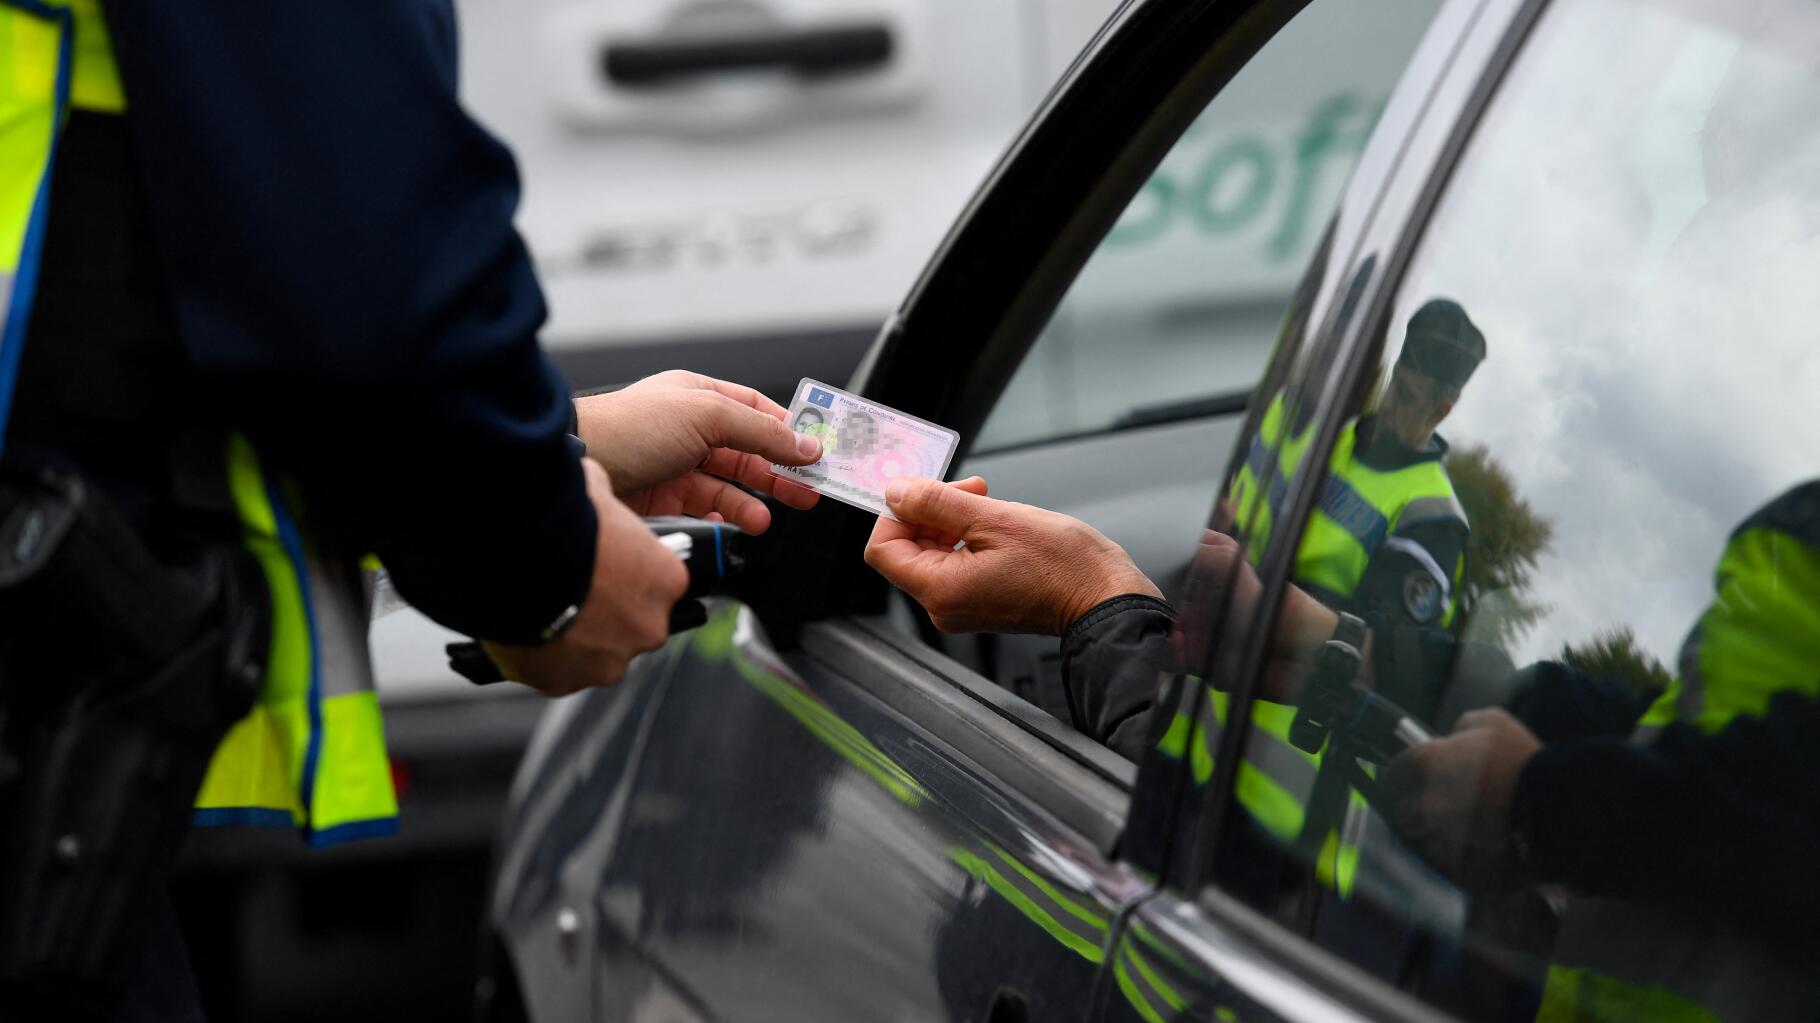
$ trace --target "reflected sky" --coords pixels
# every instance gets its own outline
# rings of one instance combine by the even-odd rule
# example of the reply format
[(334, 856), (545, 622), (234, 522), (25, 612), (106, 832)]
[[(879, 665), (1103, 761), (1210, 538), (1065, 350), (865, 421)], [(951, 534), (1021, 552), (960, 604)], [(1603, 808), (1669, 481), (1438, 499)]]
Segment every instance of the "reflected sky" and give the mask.
[(1560, 6), (1530, 40), (1443, 198), (1400, 293), (1387, 358), (1395, 360), (1404, 322), (1424, 300), (1440, 295), (1459, 300), (1488, 337), (1488, 357), (1440, 433), (1457, 448), (1484, 443), (1534, 508), (1553, 521), (1554, 538), (1527, 596), (1550, 609), (1511, 651), (1520, 662), (1547, 656), (1622, 624), (1671, 669), (1688, 626), (1712, 598), (1712, 569), (1733, 526), (1772, 496), (1820, 471), (1820, 135), (1820, 8), (1803, 0), (1716, 0), (1712, 3), (1587, 0)]

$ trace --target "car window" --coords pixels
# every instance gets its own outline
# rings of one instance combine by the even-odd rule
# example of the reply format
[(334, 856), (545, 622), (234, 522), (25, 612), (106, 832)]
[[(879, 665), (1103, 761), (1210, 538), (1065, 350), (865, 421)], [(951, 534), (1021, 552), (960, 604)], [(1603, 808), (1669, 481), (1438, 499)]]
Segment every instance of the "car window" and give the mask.
[[(1300, 527), (1211, 867), (1215, 883), (1338, 955), (1470, 1019), (1814, 1019), (1820, 995), (1809, 957), (1820, 890), (1810, 867), (1820, 849), (1820, 360), (1820, 9), (1802, 0), (1583, 0), (1553, 5), (1538, 22), (1456, 166), (1409, 265), (1323, 470), (1306, 524)], [(1283, 480), (1317, 456), (1291, 388), (1266, 399), (1255, 444), (1226, 497), (1243, 539), (1224, 582), (1239, 601), (1261, 550), (1282, 549)]]
[(1267, 44), (1213, 100), (1167, 155), (1081, 271), (980, 432), (976, 452), (1241, 407), (1267, 360), (1288, 297), (1408, 55), (1439, 4), (1434, 0), (1367, 6), (1344, 0), (1315, 0)]

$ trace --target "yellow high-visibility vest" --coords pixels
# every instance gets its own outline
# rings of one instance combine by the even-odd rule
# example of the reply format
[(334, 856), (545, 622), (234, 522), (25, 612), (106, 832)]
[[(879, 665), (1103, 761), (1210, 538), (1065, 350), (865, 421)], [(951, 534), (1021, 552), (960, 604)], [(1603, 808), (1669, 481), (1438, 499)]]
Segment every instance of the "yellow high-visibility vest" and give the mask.
[[(216, 752), (196, 800), (195, 823), (279, 825), (298, 828), (313, 845), (396, 830), (396, 805), (366, 643), (366, 612), (361, 578), (353, 562), (332, 560), (314, 546), (300, 517), (302, 503), (262, 467), (252, 446), (236, 434), (225, 441), (223, 485), (239, 514), (244, 542), (263, 568), (274, 610), (264, 686), (251, 713), (232, 727)], [(0, 0), (0, 446), (30, 318), (45, 234), (58, 140), (70, 109), (120, 116), (128, 108), (98, 0)]]
[[(1537, 1019), (1546, 1022), (1647, 1019), (1686, 1023), (1820, 1018), (1820, 983), (1813, 965), (1820, 943), (1772, 939), (1700, 913), (1657, 900), (1592, 897), (1570, 892)], [(1677, 721), (1714, 734), (1740, 716), (1763, 715), (1778, 692), (1820, 697), (1820, 482), (1810, 482), (1778, 497), (1734, 531), (1715, 571), (1715, 597), (1684, 641), (1676, 679), (1642, 717), (1631, 741), (1645, 745)], [(1777, 842), (1781, 835), (1738, 835), (1737, 842)]]
[[(1398, 545), (1433, 576), (1441, 625), (1452, 623), (1465, 561), (1441, 567), (1423, 547), (1397, 536), (1399, 529), (1431, 521), (1467, 521), (1443, 466), (1432, 460), (1390, 470), (1376, 470), (1355, 458), (1357, 421), (1345, 425), (1328, 460), (1328, 476), (1296, 551), (1294, 582), (1333, 597), (1350, 598), (1362, 580), (1372, 557), (1382, 545)], [(1306, 810), (1324, 756), (1303, 751), (1288, 741), (1297, 708), (1260, 699), (1252, 704), (1252, 732), (1235, 780), (1237, 801), (1262, 828), (1284, 844), (1295, 842), (1307, 825)], [(1311, 444), (1313, 430), (1291, 431), (1287, 397), (1279, 392), (1268, 406), (1228, 495), (1237, 522), (1247, 524), (1247, 554), (1254, 567), (1268, 543), (1290, 479), (1302, 463)], [(1314, 866), (1318, 880), (1345, 895), (1350, 895), (1361, 858), (1360, 840), (1371, 811), (1361, 794), (1350, 790), (1344, 820), (1324, 834)], [(1180, 721), (1179, 729), (1193, 740), (1189, 749), (1195, 779), (1203, 784), (1212, 773), (1212, 750), (1226, 722), (1227, 695), (1208, 686), (1200, 722)]]
[[(1361, 582), (1372, 557), (1382, 546), (1390, 545), (1412, 556), (1432, 577), (1441, 605), (1437, 621), (1444, 627), (1451, 624), (1458, 605), (1458, 588), (1464, 568), (1463, 557), (1451, 565), (1439, 565), (1426, 550), (1397, 534), (1419, 524), (1441, 521), (1467, 528), (1467, 520), (1446, 471), (1437, 461), (1428, 460), (1393, 469), (1376, 469), (1355, 458), (1357, 421), (1345, 425), (1328, 460), (1329, 473), (1297, 549), (1294, 576), (1297, 583), (1342, 598), (1351, 596)], [(1254, 565), (1267, 545), (1288, 482), (1302, 462), (1313, 431), (1290, 432), (1285, 397), (1279, 393), (1268, 408), (1229, 493), (1239, 523), (1249, 523), (1248, 550)]]

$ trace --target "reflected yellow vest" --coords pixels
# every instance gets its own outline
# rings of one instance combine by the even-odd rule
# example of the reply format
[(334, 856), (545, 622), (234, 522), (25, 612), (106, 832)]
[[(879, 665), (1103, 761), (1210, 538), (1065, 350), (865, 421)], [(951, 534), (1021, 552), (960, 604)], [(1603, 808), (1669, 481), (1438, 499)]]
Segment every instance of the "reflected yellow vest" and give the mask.
[[(1667, 903), (1570, 895), (1537, 1019), (1543, 1023), (1643, 1019), (1685, 1023), (1820, 1019), (1820, 938), (1799, 942), (1771, 940), (1736, 924), (1704, 917)], [(1691, 631), (1681, 652), (1677, 679), (1643, 716), (1631, 741), (1646, 745), (1677, 721), (1714, 734), (1741, 715), (1762, 716), (1778, 692), (1820, 697), (1820, 481), (1795, 488), (1761, 509), (1733, 533), (1715, 572), (1715, 598)], [(1775, 842), (1782, 835), (1737, 835), (1738, 842)], [(1783, 779), (1767, 778), (1760, 783), (1771, 787)]]
[[(1433, 578), (1442, 607), (1437, 623), (1447, 628), (1455, 616), (1464, 558), (1440, 566), (1424, 548), (1397, 534), (1415, 525), (1439, 521), (1456, 522), (1465, 529), (1467, 520), (1444, 467), (1434, 460), (1386, 470), (1372, 468), (1355, 457), (1357, 421), (1345, 425), (1329, 458), (1329, 472), (1298, 547), (1294, 574), (1296, 582), (1328, 597), (1349, 598), (1359, 585), (1374, 554), (1385, 545), (1401, 550), (1422, 565)], [(1312, 430), (1290, 433), (1286, 399), (1280, 393), (1267, 409), (1228, 495), (1238, 523), (1247, 524), (1248, 550), (1254, 566), (1266, 547), (1289, 480), (1300, 466), (1312, 437)]]
[[(217, 751), (196, 801), (196, 823), (277, 825), (299, 828), (313, 845), (396, 830), (396, 805), (367, 651), (363, 583), (354, 564), (319, 556), (298, 516), (301, 503), (262, 468), (252, 446), (236, 435), (227, 441), (224, 485), (240, 515), (245, 544), (260, 562), (270, 589), (273, 617), (265, 686), (252, 712), (233, 727)], [(18, 372), (44, 240), (58, 136), (70, 108), (107, 114), (123, 114), (127, 105), (97, 0), (0, 0), (0, 446)]]
[[(1441, 603), (1440, 625), (1452, 622), (1465, 560), (1443, 568), (1421, 546), (1395, 535), (1400, 528), (1436, 520), (1467, 522), (1443, 466), (1433, 460), (1387, 471), (1373, 469), (1354, 458), (1356, 421), (1345, 425), (1328, 460), (1328, 475), (1295, 554), (1294, 582), (1331, 598), (1349, 598), (1362, 580), (1373, 555), (1383, 545), (1398, 545), (1432, 574)], [(1263, 829), (1285, 845), (1297, 841), (1306, 826), (1306, 808), (1324, 755), (1302, 751), (1288, 740), (1296, 708), (1260, 699), (1252, 702), (1252, 731), (1234, 781), (1238, 802)], [(1255, 568), (1267, 545), (1290, 481), (1311, 445), (1313, 430), (1291, 431), (1289, 403), (1280, 391), (1269, 405), (1227, 495), (1235, 522), (1246, 527), (1247, 557)], [(1314, 865), (1318, 880), (1349, 896), (1358, 870), (1369, 807), (1359, 792), (1349, 791), (1345, 819), (1323, 837)], [(1227, 719), (1228, 695), (1208, 686), (1199, 721), (1179, 714), (1164, 742), (1188, 751), (1195, 780), (1203, 785), (1212, 775), (1213, 751)]]

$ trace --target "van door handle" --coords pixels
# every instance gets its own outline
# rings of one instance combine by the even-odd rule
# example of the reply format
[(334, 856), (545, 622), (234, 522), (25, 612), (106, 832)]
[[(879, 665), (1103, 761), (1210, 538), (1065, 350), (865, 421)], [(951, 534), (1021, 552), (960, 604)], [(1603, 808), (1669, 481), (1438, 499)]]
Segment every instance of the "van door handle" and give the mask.
[(627, 87), (651, 87), (687, 77), (731, 71), (771, 69), (785, 70), (806, 78), (872, 69), (887, 63), (892, 53), (894, 41), (890, 26), (878, 23), (853, 23), (810, 28), (752, 32), (710, 38), (633, 40), (611, 43), (601, 53), (601, 70), (609, 81)]

